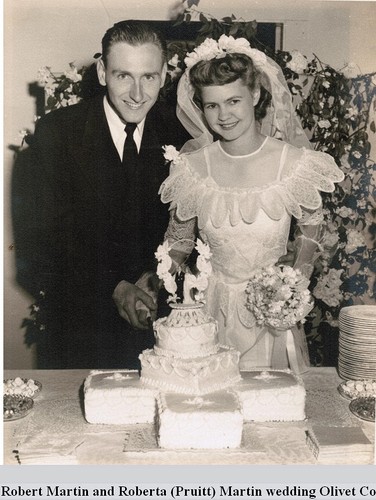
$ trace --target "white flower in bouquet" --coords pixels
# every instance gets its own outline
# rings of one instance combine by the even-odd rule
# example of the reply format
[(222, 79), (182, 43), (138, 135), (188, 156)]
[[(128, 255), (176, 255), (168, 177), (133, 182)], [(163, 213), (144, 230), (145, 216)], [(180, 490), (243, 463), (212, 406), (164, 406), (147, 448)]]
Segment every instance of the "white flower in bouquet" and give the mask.
[(287, 285), (282, 285), (280, 289), (276, 291), (276, 300), (282, 301), (282, 302), (292, 298), (293, 293), (291, 288)]
[(246, 288), (246, 307), (255, 317), (258, 324), (262, 325), (264, 324), (274, 328), (290, 328), (298, 322), (302, 321), (312, 308), (313, 305), (310, 293), (308, 289), (309, 281), (300, 271), (288, 266), (269, 266), (251, 276)]

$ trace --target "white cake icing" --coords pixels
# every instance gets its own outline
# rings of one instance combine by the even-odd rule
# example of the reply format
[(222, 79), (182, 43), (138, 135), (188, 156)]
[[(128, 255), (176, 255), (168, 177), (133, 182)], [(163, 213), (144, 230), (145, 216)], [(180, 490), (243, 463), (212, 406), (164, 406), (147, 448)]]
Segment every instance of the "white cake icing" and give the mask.
[(148, 389), (142, 386), (139, 376), (138, 371), (118, 370), (120, 371), (100, 370), (93, 370), (86, 379), (84, 385), (84, 395), (85, 417), (88, 422), (94, 424), (126, 424), (149, 423), (154, 422), (156, 406), (156, 391)]
[(239, 371), (239, 353), (235, 350), (226, 346), (220, 346), (216, 354), (200, 358), (184, 359), (158, 355), (153, 349), (145, 350), (140, 356), (142, 368), (141, 376), (141, 380), (145, 385), (155, 387), (165, 391), (175, 392), (183, 394), (200, 395), (226, 388), (234, 384), (241, 379)]
[(297, 421), (305, 419), (305, 400), (306, 392), (301, 378), (296, 375), (289, 370), (270, 370), (266, 371), (256, 370), (242, 373), (242, 380), (232, 388), (238, 396), (242, 406), (242, 411), (245, 421), (255, 421), (259, 422), (276, 421)]
[(154, 322), (154, 329), (156, 341), (155, 352), (162, 355), (184, 358), (192, 358), (205, 356), (216, 353), (218, 349), (217, 323), (208, 315), (203, 311), (203, 304), (191, 305), (175, 304), (169, 316), (165, 318), (161, 318)]
[(203, 311), (203, 304), (174, 305), (169, 316), (155, 322), (154, 327), (156, 342), (155, 348), (146, 350), (140, 355), (142, 369), (141, 374), (141, 381), (146, 385), (156, 387), (162, 390), (184, 394), (200, 395), (223, 389), (240, 380), (239, 365), (239, 354), (235, 349), (225, 346), (220, 346), (217, 341), (217, 322)]
[(239, 447), (241, 442), (243, 419), (240, 409), (239, 401), (236, 395), (226, 391), (220, 391), (200, 397), (192, 397), (171, 393), (161, 393), (158, 399), (158, 416), (159, 424), (158, 443), (161, 448), (174, 449), (182, 449), (186, 448), (197, 449), (212, 449), (235, 448)]

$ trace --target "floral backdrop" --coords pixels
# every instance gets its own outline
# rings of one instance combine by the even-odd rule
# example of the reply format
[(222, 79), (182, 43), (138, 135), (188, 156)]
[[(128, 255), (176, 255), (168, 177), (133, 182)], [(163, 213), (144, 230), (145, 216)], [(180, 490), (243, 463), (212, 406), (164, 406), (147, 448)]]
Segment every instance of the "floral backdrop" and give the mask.
[[(338, 317), (340, 308), (355, 304), (376, 304), (376, 162), (372, 159), (369, 135), (376, 132), (375, 122), (370, 118), (376, 107), (376, 74), (359, 75), (357, 66), (350, 62), (344, 67), (336, 70), (315, 57), (311, 61), (297, 50), (287, 51), (273, 49), (262, 44), (257, 38), (257, 21), (245, 22), (232, 15), (219, 20), (198, 9), (199, 0), (189, 0), (184, 2), (178, 1), (173, 8), (174, 25), (196, 21), (201, 21), (200, 33), (194, 43), (178, 42), (169, 43), (168, 78), (161, 97), (172, 102), (176, 95), (176, 85), (185, 68), (184, 59), (186, 52), (208, 37), (217, 39), (223, 34), (247, 38), (253, 47), (263, 51), (282, 67), (300, 118), (314, 149), (326, 152), (332, 156), (345, 174), (345, 180), (337, 185), (334, 192), (323, 197), (326, 231), (320, 256), (316, 263), (310, 286), (316, 306), (307, 318), (305, 328), (312, 364), (316, 366), (331, 366), (337, 364), (338, 348)], [(95, 73), (95, 66), (78, 68), (72, 62), (65, 74), (55, 75), (48, 66), (38, 70), (38, 80), (46, 95), (46, 112), (76, 103), (83, 98), (89, 97), (100, 90)], [(41, 291), (40, 300), (31, 306), (31, 317), (25, 320), (23, 326), (27, 328), (27, 341), (32, 343), (34, 334), (43, 330), (43, 291)], [(30, 140), (31, 131), (21, 131), (22, 145)]]

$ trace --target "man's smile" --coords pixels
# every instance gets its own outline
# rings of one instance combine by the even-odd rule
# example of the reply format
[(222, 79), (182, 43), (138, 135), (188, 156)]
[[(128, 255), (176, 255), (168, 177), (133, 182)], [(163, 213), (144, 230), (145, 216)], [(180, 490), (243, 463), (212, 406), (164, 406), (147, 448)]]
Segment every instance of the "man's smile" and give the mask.
[(144, 104), (144, 102), (136, 103), (131, 102), (127, 101), (124, 101), (122, 102), (133, 110), (136, 110), (141, 108)]

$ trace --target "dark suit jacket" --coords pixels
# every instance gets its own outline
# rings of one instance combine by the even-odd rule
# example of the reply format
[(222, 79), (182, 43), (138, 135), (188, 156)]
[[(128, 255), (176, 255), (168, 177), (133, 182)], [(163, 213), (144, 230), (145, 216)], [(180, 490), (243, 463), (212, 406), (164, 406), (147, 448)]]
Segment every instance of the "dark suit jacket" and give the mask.
[[(168, 222), (168, 208), (161, 203), (158, 193), (159, 186), (168, 174), (168, 166), (164, 160), (162, 146), (171, 143), (179, 148), (188, 137), (178, 123), (174, 111), (156, 103), (146, 118), (136, 175), (130, 177), (121, 162), (112, 140), (103, 107), (103, 95), (93, 100), (52, 112), (38, 121), (30, 152), (29, 175), (34, 186), (31, 206), (32, 214), (24, 208), (15, 188), (14, 215), (18, 270), (18, 280), (34, 297), (43, 289), (46, 327), (40, 343), (39, 365), (49, 367), (136, 367), (139, 348), (132, 352), (132, 346), (123, 344), (123, 338), (129, 336), (128, 344), (144, 333), (130, 334), (126, 322), (120, 318), (112, 300), (113, 289), (122, 279), (135, 283), (143, 271), (154, 268), (154, 251), (161, 241)], [(22, 221), (22, 212), (28, 222)]]

